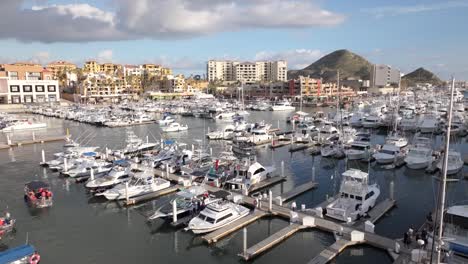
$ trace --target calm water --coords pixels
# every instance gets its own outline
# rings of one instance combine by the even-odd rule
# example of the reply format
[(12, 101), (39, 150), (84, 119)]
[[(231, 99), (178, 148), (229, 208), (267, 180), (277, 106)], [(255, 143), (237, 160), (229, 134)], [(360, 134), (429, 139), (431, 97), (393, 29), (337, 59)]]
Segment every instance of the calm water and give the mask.
[[(30, 242), (37, 247), (44, 263), (183, 263), (188, 260), (194, 263), (242, 263), (237, 254), (242, 251), (242, 231), (237, 232), (213, 246), (208, 246), (192, 233), (174, 229), (161, 222), (146, 223), (146, 215), (170, 198), (166, 197), (138, 206), (127, 209), (112, 203), (90, 197), (83, 186), (40, 167), (41, 149), (45, 149), (47, 159), (51, 159), (53, 153), (62, 151), (62, 142), (26, 146), (9, 150), (0, 150), (0, 210), (8, 209), (17, 221), (17, 233), (0, 241), (0, 248), (19, 245), (25, 242), (27, 235)], [(375, 232), (394, 238), (401, 237), (410, 225), (419, 226), (433, 206), (438, 183), (432, 176), (420, 171), (413, 171), (403, 167), (396, 170), (381, 170), (378, 166), (349, 162), (348, 166), (370, 171), (372, 181), (378, 182), (382, 190), (381, 199), (388, 197), (388, 187), (392, 180), (395, 184), (395, 196), (399, 205), (377, 224)], [(284, 192), (311, 179), (314, 166), (319, 188), (296, 198), (297, 203), (312, 207), (324, 200), (326, 196), (335, 194), (339, 188), (340, 176), (345, 167), (345, 162), (310, 156), (307, 152), (288, 153), (288, 146), (273, 151), (262, 147), (258, 152), (258, 160), (265, 165), (274, 165), (279, 169), (281, 161), (285, 161), (285, 170), (289, 180), (283, 184)], [(297, 234), (252, 262), (259, 263), (306, 263), (334, 241), (332, 235), (318, 231), (306, 231)], [(48, 122), (49, 128), (41, 134), (55, 134), (64, 133), (67, 127), (73, 135), (80, 135), (85, 131), (92, 132), (96, 135), (89, 140), (89, 144), (103, 147), (118, 148), (124, 145), (125, 128), (103, 128), (52, 118), (35, 117)], [(23, 202), (23, 183), (34, 179), (40, 179), (49, 182), (55, 195), (55, 203), (52, 208), (36, 211), (29, 209)], [(358, 246), (344, 251), (333, 263), (392, 263), (385, 252), (366, 246)], [(189, 124), (190, 131), (171, 135), (180, 141), (190, 144), (196, 139), (203, 139), (209, 127), (211, 131), (225, 125), (201, 119), (179, 117), (179, 122)], [(262, 219), (248, 226), (248, 245), (251, 246), (287, 225), (286, 221), (278, 218)], [(448, 204), (468, 199), (468, 183), (464, 180), (448, 185)], [(276, 126), (280, 120), (280, 128), (286, 129), (288, 125), (284, 121), (288, 113), (254, 112), (249, 117), (250, 121), (266, 120)], [(157, 140), (162, 136), (157, 124), (133, 127), (137, 135)], [(458, 139), (452, 146), (467, 155), (465, 140)], [(224, 142), (209, 142), (203, 140), (215, 153), (223, 148)], [(385, 131), (376, 131), (373, 142), (383, 143)], [(273, 188), (274, 195), (282, 192), (279, 185)], [(436, 138), (435, 145), (441, 145), (441, 138)], [(27, 133), (15, 137), (29, 137)]]

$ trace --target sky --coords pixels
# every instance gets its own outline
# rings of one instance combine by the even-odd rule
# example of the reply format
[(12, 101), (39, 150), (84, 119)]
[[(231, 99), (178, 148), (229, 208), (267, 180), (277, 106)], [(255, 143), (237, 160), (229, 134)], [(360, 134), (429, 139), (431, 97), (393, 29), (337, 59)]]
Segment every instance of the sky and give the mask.
[(8, 63), (16, 61), (32, 61), (43, 64), (56, 60), (65, 60), (73, 62), (81, 66), (86, 60), (93, 59), (100, 61), (127, 64), (155, 63), (174, 68), (174, 73), (193, 74), (205, 74), (207, 59), (257, 60), (287, 59), (289, 69), (300, 69), (312, 63), (324, 55), (338, 49), (347, 49), (364, 57), (373, 63), (389, 64), (406, 74), (419, 67), (423, 67), (446, 79), (453, 75), (458, 80), (468, 80), (468, 0), (395, 0), (389, 1), (377, 0), (179, 0), (0, 0), (0, 63)]

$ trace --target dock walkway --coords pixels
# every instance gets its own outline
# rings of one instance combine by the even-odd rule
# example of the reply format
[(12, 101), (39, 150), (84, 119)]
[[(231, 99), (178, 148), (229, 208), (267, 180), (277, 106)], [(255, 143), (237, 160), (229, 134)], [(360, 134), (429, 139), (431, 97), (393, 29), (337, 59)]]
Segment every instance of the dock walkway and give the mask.
[(124, 206), (129, 206), (148, 201), (168, 194), (173, 193), (179, 190), (182, 187), (179, 185), (174, 185), (169, 187), (162, 190), (139, 196), (134, 198), (130, 198), (128, 201), (124, 201)]
[(318, 255), (308, 262), (308, 264), (325, 264), (332, 260), (333, 259), (346, 248), (349, 246), (354, 245), (359, 243), (357, 242), (353, 242), (346, 239), (340, 239), (333, 243), (332, 245), (325, 249)]
[(319, 185), (317, 184), (319, 183), (313, 181), (297, 186), (293, 189), (287, 192), (282, 194), (282, 195), (275, 198), (276, 202), (279, 204), (281, 204), (296, 197), (301, 194), (310, 190), (311, 189), (315, 188)]

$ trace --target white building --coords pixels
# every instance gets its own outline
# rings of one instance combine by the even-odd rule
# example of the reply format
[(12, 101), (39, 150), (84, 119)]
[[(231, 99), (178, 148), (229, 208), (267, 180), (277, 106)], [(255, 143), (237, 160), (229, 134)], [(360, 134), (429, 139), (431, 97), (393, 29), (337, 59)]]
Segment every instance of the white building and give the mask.
[(381, 65), (377, 64), (373, 66), (371, 73), (371, 80), (369, 92), (377, 94), (383, 94), (395, 92), (400, 88), (401, 76), (400, 70), (396, 68), (392, 68), (391, 66), (387, 65)]
[(272, 82), (277, 81), (287, 81), (287, 61), (265, 61), (249, 62), (227, 61), (210, 60), (207, 64), (207, 75), (208, 81), (240, 81), (248, 83), (252, 83), (262, 81)]
[(58, 81), (56, 80), (12, 80), (8, 78), (4, 77), (0, 77), (0, 104), (10, 104), (33, 103), (37, 103), (54, 102), (59, 101), (60, 97)]

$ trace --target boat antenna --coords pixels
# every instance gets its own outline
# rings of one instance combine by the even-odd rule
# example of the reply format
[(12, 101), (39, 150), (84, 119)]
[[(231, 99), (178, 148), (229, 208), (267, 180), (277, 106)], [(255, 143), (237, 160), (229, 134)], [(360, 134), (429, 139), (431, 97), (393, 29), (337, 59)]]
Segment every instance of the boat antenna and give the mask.
[(29, 232), (26, 232), (26, 239), (25, 244), (29, 244)]
[[(443, 171), (441, 179), (441, 186), (439, 202), (440, 202), (438, 209), (436, 213), (436, 219), (438, 215), (438, 219), (433, 223), (439, 222), (438, 235), (437, 234), (438, 241), (437, 256), (436, 263), (440, 264), (441, 252), (441, 248), (443, 241), (442, 237), (443, 235), (443, 231), (444, 211), (446, 195), (446, 184), (448, 161), (448, 154), (450, 142), (450, 138), (452, 117), (454, 90), (455, 80), (452, 76), (452, 82), (451, 86), (450, 99), (448, 113), (448, 120), (446, 134), (445, 150), (443, 164)], [(433, 239), (432, 248), (432, 252), (434, 249), (434, 243), (435, 239)], [(431, 264), (433, 259), (433, 254), (431, 254)], [(436, 230), (436, 228), (433, 229)]]

